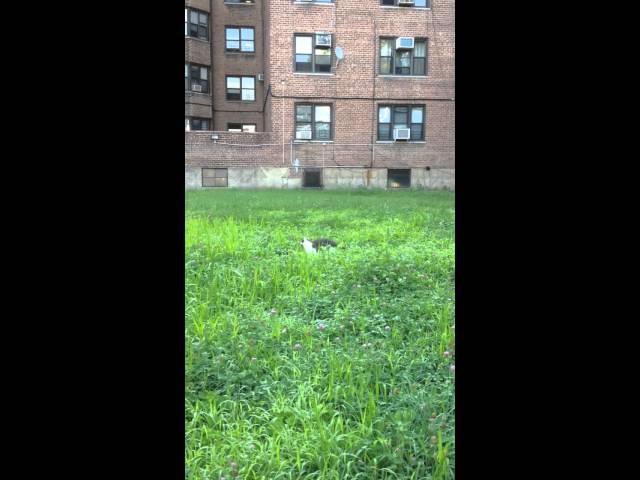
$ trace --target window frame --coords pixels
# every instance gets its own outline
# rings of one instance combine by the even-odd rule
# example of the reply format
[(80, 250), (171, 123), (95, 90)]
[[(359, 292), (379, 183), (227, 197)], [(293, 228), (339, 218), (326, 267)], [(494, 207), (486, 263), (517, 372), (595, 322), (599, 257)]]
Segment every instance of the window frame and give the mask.
[[(314, 189), (324, 189), (324, 180), (323, 176), (324, 170), (323, 168), (311, 167), (313, 168), (302, 168), (302, 175), (301, 184), (302, 188)], [(308, 184), (308, 180), (309, 174), (316, 174), (318, 177), (318, 184), (312, 186)]]
[[(211, 125), (211, 120), (210, 118), (202, 117), (187, 117), (187, 118), (189, 122), (189, 131), (211, 131), (210, 127)], [(201, 125), (203, 121), (207, 122), (207, 128), (200, 128), (198, 129), (194, 128), (194, 121), (198, 121)]]
[[(253, 103), (257, 101), (257, 83), (256, 76), (246, 75), (225, 75), (225, 97), (226, 101), (238, 102)], [(230, 99), (229, 97), (228, 78), (236, 78), (240, 79), (240, 99)], [(253, 100), (243, 100), (242, 97), (243, 90), (253, 90), (254, 94), (253, 96)], [(243, 79), (248, 78), (253, 79), (253, 89), (245, 89), (243, 86)], [(237, 90), (236, 88), (232, 90)]]
[[(377, 59), (378, 61), (377, 76), (390, 76), (407, 77), (411, 76), (418, 77), (427, 77), (429, 72), (429, 66), (428, 62), (429, 54), (429, 38), (425, 37), (414, 37), (414, 48), (409, 51), (411, 51), (410, 66), (410, 71), (408, 74), (400, 73), (396, 73), (396, 67), (397, 50), (395, 47), (395, 42), (400, 36), (396, 37), (380, 36), (378, 43), (378, 50)], [(382, 43), (387, 40), (392, 41), (393, 45), (392, 54), (391, 56), (382, 56)], [(424, 42), (425, 46), (425, 56), (416, 57), (414, 54), (415, 48), (415, 42)], [(382, 73), (382, 58), (391, 58), (391, 73)], [(424, 74), (415, 74), (415, 59), (424, 59)]]
[(387, 7), (411, 8), (426, 9), (431, 9), (431, 0), (425, 0), (425, 6), (407, 5), (401, 5), (399, 4), (399, 0), (391, 0), (393, 1), (393, 5), (388, 5), (383, 3), (384, 0), (380, 0), (380, 6)]
[[(387, 168), (387, 189), (410, 189), (412, 182), (412, 168)], [(400, 186), (402, 185), (394, 186), (390, 186), (390, 172), (393, 171), (395, 175), (399, 175), (398, 171), (407, 171), (407, 174), (409, 182), (407, 186)]]
[[(211, 72), (209, 66), (193, 63), (185, 62), (186, 72), (187, 74), (185, 78), (187, 82), (188, 89), (185, 90), (185, 92), (205, 94), (209, 94), (211, 85)], [(194, 79), (192, 75), (192, 68), (199, 68), (199, 78), (197, 78), (198, 84), (202, 86), (200, 82), (203, 82), (201, 75), (202, 69), (206, 69), (207, 75), (206, 83), (207, 87), (206, 90), (199, 92), (192, 90)]]
[[(234, 122), (228, 122), (227, 125), (227, 130), (228, 132), (237, 133), (256, 133), (257, 131), (257, 125), (256, 123)], [(240, 125), (241, 129), (240, 127), (241, 132), (236, 132), (231, 130), (231, 125)], [(245, 126), (253, 126), (254, 128), (254, 132), (245, 132), (244, 129)], [(238, 129), (233, 129), (236, 130)]]
[[(316, 71), (316, 54), (315, 52), (316, 48), (327, 49), (325, 46), (316, 46), (316, 36), (319, 32), (313, 33), (294, 33), (293, 46), (293, 72), (300, 74), (321, 74), (328, 75), (333, 74), (334, 40), (334, 35), (330, 33), (325, 33), (331, 36), (331, 46), (328, 47), (330, 60), (329, 65), (329, 72), (324, 72)], [(296, 39), (299, 37), (311, 37), (312, 41), (311, 52), (311, 71), (301, 71), (297, 70), (297, 59), (296, 57), (298, 54), (296, 49), (297, 45)], [(307, 54), (299, 54), (302, 55), (309, 55)]]
[[(225, 25), (225, 53), (231, 53), (256, 54), (256, 35), (255, 30), (257, 29), (253, 26), (245, 26), (229, 25)], [(253, 50), (250, 51), (242, 50), (242, 29), (251, 29), (253, 32), (253, 40), (249, 40), (253, 43)], [(231, 49), (227, 46), (229, 41), (227, 37), (227, 30), (232, 29), (238, 30), (238, 37), (239, 49)]]
[[(228, 168), (215, 168), (203, 167), (201, 171), (201, 180), (203, 188), (228, 188)], [(212, 178), (216, 179), (220, 178), (224, 178), (224, 185), (205, 185), (205, 178)], [(205, 171), (208, 171), (211, 170), (215, 173), (213, 176), (205, 176)], [(217, 173), (221, 172), (224, 171), (224, 176), (215, 175)], [(213, 183), (216, 184), (215, 180)]]
[[(395, 128), (395, 108), (407, 108), (407, 128), (412, 130), (413, 125), (421, 125), (421, 138), (417, 139), (411, 138), (407, 141), (402, 141), (402, 143), (422, 142), (426, 142), (426, 104), (383, 104), (378, 104), (376, 113), (377, 117), (376, 128), (376, 142), (391, 142), (398, 143), (393, 138), (393, 132)], [(411, 121), (412, 111), (418, 108), (422, 109), (422, 123), (415, 123)], [(390, 122), (380, 122), (380, 110), (383, 108), (391, 108), (390, 117)], [(385, 125), (389, 125), (389, 138), (383, 140), (380, 135), (380, 124)]]
[[(206, 41), (210, 40), (210, 13), (195, 8), (189, 7), (185, 7), (186, 18), (185, 21), (185, 37), (190, 38), (194, 38)], [(194, 12), (198, 14), (198, 24), (191, 23), (191, 13)], [(200, 28), (206, 28), (206, 38), (199, 35)], [(192, 26), (196, 26), (197, 35), (192, 35), (191, 28)], [(201, 23), (201, 18), (202, 14), (206, 16), (206, 23), (204, 24)]]
[[(295, 142), (334, 142), (334, 105), (330, 103), (320, 103), (298, 102), (294, 104), (294, 128), (293, 137)], [(299, 122), (297, 118), (298, 107), (303, 106), (311, 106), (311, 122)], [(329, 122), (316, 122), (315, 118), (316, 114), (315, 107), (330, 107), (329, 116)], [(301, 139), (297, 138), (298, 126), (300, 124), (310, 124), (312, 134), (311, 139)], [(329, 123), (329, 139), (320, 139), (316, 138), (316, 124), (318, 123), (324, 124)]]

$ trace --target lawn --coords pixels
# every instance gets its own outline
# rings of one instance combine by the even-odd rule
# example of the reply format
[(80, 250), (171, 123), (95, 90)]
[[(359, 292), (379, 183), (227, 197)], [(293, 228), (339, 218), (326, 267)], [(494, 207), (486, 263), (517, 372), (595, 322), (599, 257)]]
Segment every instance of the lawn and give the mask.
[[(319, 479), (328, 480), (453, 479), (455, 454), (454, 417), (455, 306), (454, 301), (454, 194), (449, 192), (401, 191), (243, 191), (226, 189), (186, 192), (186, 336), (185, 375), (186, 479)], [(338, 248), (313, 255), (305, 253), (299, 242), (303, 238), (330, 237), (338, 242)]]

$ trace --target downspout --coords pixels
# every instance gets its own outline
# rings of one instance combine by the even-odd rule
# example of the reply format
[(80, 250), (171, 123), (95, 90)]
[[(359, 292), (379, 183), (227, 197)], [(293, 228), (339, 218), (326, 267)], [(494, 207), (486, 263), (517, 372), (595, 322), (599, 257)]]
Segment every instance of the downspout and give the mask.
[[(262, 54), (261, 58), (262, 64), (261, 68), (263, 75), (264, 80), (263, 83), (263, 90), (264, 100), (262, 110), (262, 114), (263, 130), (267, 131), (266, 127), (265, 114), (264, 109), (270, 88), (271, 87), (270, 83), (267, 91), (265, 93), (266, 75), (266, 66), (269, 62), (266, 62), (266, 54), (267, 50), (266, 41), (266, 28), (265, 21), (266, 23), (265, 9), (265, 5), (266, 1), (261, 1), (261, 12), (262, 16), (261, 20), (262, 30)], [(269, 78), (270, 81), (270, 75)]]
[(209, 0), (209, 5), (210, 9), (209, 14), (209, 36), (210, 58), (211, 66), (209, 82), (210, 87), (211, 109), (211, 129), (215, 132), (214, 113), (214, 100), (213, 95), (214, 89), (213, 84), (214, 74), (213, 35), (213, 0)]
[(372, 80), (373, 84), (372, 103), (372, 122), (371, 157), (370, 165), (367, 174), (367, 187), (370, 187), (372, 171), (375, 159), (375, 140), (377, 136), (376, 133), (376, 118), (377, 114), (375, 106), (376, 104), (376, 67), (378, 55), (377, 50), (380, 46), (377, 46), (377, 25), (375, 15), (373, 15), (373, 43), (376, 47), (374, 61), (372, 62), (373, 66), (373, 73)]

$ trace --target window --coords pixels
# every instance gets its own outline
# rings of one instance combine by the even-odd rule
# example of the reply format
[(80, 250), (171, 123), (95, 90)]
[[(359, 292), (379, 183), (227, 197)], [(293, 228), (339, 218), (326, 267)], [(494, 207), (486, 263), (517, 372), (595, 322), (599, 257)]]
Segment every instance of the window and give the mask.
[(424, 141), (424, 116), (425, 107), (412, 105), (381, 105), (378, 109), (378, 141), (394, 141), (394, 129), (410, 129), (410, 141)]
[(205, 118), (191, 117), (193, 118), (185, 118), (185, 130), (188, 131), (192, 130), (195, 131), (206, 131), (210, 130), (210, 120)]
[(424, 8), (430, 8), (430, 0), (381, 0), (381, 5), (388, 6), (413, 7)]
[(255, 101), (255, 77), (250, 77), (226, 76), (226, 100), (247, 101)]
[(190, 91), (204, 93), (209, 93), (209, 67), (190, 64), (185, 64), (185, 91)]
[(303, 172), (302, 186), (305, 188), (322, 188), (322, 173), (321, 169), (304, 169)]
[(296, 125), (295, 138), (298, 140), (331, 140), (332, 136), (331, 119), (331, 105), (326, 105), (296, 104)]
[(387, 188), (409, 188), (411, 185), (411, 169), (387, 169)]
[(209, 40), (209, 22), (207, 13), (189, 8), (185, 8), (185, 36), (197, 38), (205, 40)]
[(382, 75), (411, 75), (426, 76), (427, 44), (427, 39), (414, 39), (414, 46), (410, 49), (396, 49), (396, 38), (381, 38), (380, 43), (380, 66), (379, 73)]
[(295, 72), (331, 73), (332, 51), (332, 38), (331, 34), (302, 34), (294, 36), (295, 46)]
[(256, 131), (256, 124), (231, 123), (227, 123), (229, 132), (233, 132), (242, 133), (242, 132), (249, 133), (255, 133)]
[(203, 187), (228, 187), (228, 169), (224, 168), (202, 168), (202, 183)]
[(225, 31), (226, 39), (226, 51), (231, 52), (255, 52), (254, 27), (226, 27)]

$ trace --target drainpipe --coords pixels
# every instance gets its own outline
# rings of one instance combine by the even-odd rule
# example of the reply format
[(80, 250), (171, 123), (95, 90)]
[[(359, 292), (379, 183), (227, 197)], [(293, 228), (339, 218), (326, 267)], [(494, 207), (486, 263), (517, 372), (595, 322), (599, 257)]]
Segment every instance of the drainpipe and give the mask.
[[(284, 104), (285, 100), (286, 99), (282, 98), (282, 103), (281, 107), (282, 113), (282, 121), (281, 125), (282, 133), (282, 164), (285, 165), (285, 130), (284, 125), (285, 115), (284, 113), (285, 109), (285, 105)], [(284, 90), (285, 80), (282, 80), (283, 92), (284, 94)]]
[(214, 113), (214, 102), (213, 93), (214, 89), (213, 85), (214, 73), (213, 34), (213, 0), (209, 0), (209, 5), (210, 9), (209, 14), (209, 37), (210, 57), (211, 69), (210, 67), (209, 89), (209, 93), (211, 100), (211, 129), (215, 132)]
[(371, 157), (370, 168), (369, 166), (367, 177), (367, 187), (370, 187), (372, 170), (375, 159), (375, 141), (377, 137), (376, 132), (376, 122), (377, 118), (376, 103), (376, 67), (378, 56), (378, 52), (379, 46), (377, 46), (377, 25), (375, 15), (373, 15), (373, 43), (376, 47), (376, 51), (373, 63), (373, 73), (372, 80), (373, 84), (372, 93), (372, 124)]

